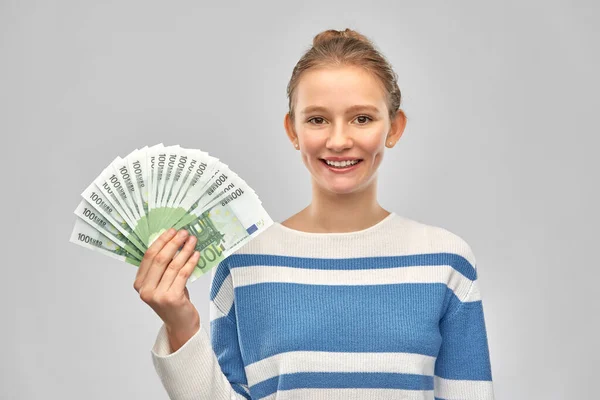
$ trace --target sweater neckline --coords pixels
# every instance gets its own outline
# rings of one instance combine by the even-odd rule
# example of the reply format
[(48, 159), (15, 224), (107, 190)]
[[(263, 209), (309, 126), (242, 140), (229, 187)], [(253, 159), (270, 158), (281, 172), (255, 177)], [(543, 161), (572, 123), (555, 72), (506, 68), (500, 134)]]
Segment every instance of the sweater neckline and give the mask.
[(368, 233), (377, 229), (384, 225), (394, 218), (396, 215), (394, 211), (391, 211), (390, 214), (375, 224), (362, 230), (346, 232), (310, 232), (302, 231), (287, 227), (276, 221), (273, 223), (277, 226), (282, 230), (298, 235), (308, 237), (345, 237), (359, 235)]

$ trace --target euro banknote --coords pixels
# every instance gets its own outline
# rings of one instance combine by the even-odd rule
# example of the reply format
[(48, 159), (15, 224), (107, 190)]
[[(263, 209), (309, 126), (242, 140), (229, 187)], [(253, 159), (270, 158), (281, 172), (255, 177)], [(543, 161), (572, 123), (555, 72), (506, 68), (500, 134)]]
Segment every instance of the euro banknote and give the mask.
[(124, 157), (116, 157), (81, 193), (82, 198), (75, 210), (76, 222), (70, 238), (71, 242), (134, 265), (139, 265), (148, 247), (164, 232), (170, 228), (185, 229), (197, 238), (196, 248), (200, 253), (200, 258), (187, 283), (194, 281), (269, 227), (273, 222), (255, 191), (225, 163), (201, 150), (183, 148), (178, 145), (165, 146), (161, 143), (153, 146), (134, 150)]

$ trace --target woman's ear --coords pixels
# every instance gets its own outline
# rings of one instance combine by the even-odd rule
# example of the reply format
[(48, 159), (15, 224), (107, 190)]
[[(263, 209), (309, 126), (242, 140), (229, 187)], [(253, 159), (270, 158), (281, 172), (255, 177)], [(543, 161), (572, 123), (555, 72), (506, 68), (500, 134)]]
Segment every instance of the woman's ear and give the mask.
[(386, 138), (386, 145), (389, 147), (393, 147), (394, 144), (399, 140), (403, 133), (406, 125), (407, 120), (406, 116), (400, 108), (396, 113), (395, 118), (391, 122), (391, 126), (388, 134)]
[(298, 148), (298, 139), (296, 134), (294, 130), (293, 124), (289, 113), (286, 113), (284, 119), (284, 126), (287, 135), (290, 140), (295, 147)]

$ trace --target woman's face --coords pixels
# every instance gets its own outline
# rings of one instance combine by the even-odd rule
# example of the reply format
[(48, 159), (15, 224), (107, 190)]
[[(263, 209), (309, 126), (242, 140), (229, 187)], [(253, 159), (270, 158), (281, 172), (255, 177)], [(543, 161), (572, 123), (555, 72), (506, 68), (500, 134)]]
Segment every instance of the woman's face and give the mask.
[[(363, 190), (371, 183), (382, 160), (386, 142), (396, 142), (402, 133), (405, 122), (404, 115), (400, 110), (394, 121), (389, 120), (385, 91), (377, 78), (359, 67), (344, 66), (333, 68), (312, 69), (304, 72), (296, 88), (295, 119), (293, 130), (287, 113), (284, 126), (293, 143), (298, 143), (303, 162), (318, 185), (325, 190), (340, 194)], [(326, 164), (326, 160), (347, 160), (340, 166)]]

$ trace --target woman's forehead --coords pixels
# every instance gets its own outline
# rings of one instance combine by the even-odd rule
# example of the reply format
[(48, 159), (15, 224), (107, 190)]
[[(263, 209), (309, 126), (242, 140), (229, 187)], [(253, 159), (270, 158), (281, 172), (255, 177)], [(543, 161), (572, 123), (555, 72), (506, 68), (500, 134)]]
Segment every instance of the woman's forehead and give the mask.
[(308, 107), (323, 107), (333, 111), (344, 111), (350, 107), (361, 105), (373, 106), (379, 109), (385, 106), (385, 95), (383, 87), (377, 78), (363, 69), (355, 67), (340, 67), (338, 68), (322, 68), (306, 71), (300, 79), (296, 91), (297, 109), (301, 111)]
[(371, 86), (379, 81), (372, 73), (362, 68), (354, 66), (341, 66), (337, 67), (331, 67), (313, 68), (303, 72), (300, 78), (298, 86), (302, 85), (307, 88), (316, 89), (322, 89), (331, 86)]

